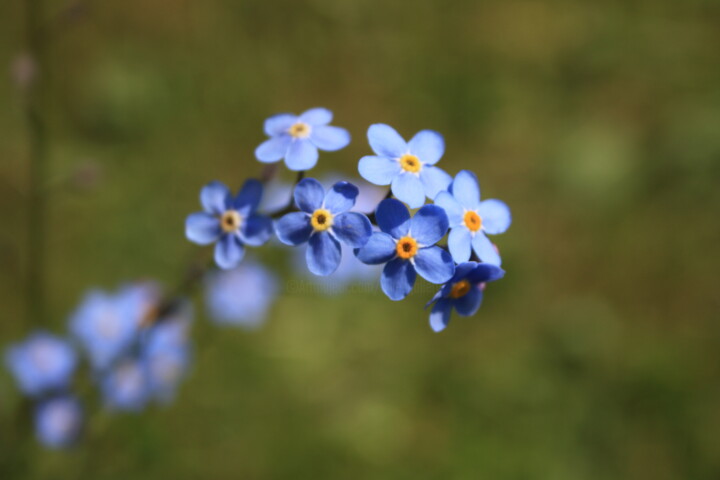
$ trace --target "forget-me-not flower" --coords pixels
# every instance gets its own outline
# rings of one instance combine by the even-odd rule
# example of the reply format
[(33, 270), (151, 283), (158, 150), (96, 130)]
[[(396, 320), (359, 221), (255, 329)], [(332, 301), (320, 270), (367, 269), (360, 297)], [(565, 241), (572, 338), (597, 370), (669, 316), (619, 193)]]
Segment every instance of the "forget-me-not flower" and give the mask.
[(503, 277), (505, 272), (498, 266), (488, 263), (466, 262), (458, 265), (454, 275), (436, 294), (428, 303), (427, 307), (435, 303), (429, 318), (431, 328), (438, 333), (447, 327), (453, 308), (462, 316), (473, 316), (479, 308), (483, 298), (483, 292), (486, 283), (497, 280)]
[(448, 281), (454, 274), (455, 266), (449, 253), (435, 244), (444, 236), (448, 228), (448, 219), (443, 209), (434, 205), (426, 205), (419, 209), (412, 218), (406, 206), (396, 199), (386, 199), (379, 204), (376, 213), (377, 223), (382, 232), (374, 232), (366, 245), (356, 251), (357, 258), (368, 264), (379, 264), (386, 263), (381, 278), (381, 286), (384, 293), (392, 300), (400, 300), (406, 297), (413, 288), (416, 278), (416, 272), (431, 283), (439, 284)]
[(419, 131), (408, 143), (392, 127), (382, 124), (375, 124), (370, 127), (367, 134), (370, 145), (377, 156), (365, 156), (360, 160), (358, 168), (361, 176), (370, 182), (379, 185), (390, 185), (393, 195), (413, 208), (417, 208), (424, 204), (426, 196), (431, 199), (448, 187), (452, 179), (447, 173), (435, 166), (442, 156), (445, 148), (443, 137), (439, 133), (428, 130)]
[(206, 245), (216, 242), (214, 255), (217, 265), (224, 269), (231, 269), (238, 265), (244, 256), (245, 245), (262, 246), (272, 235), (272, 222), (270, 218), (255, 213), (261, 200), (263, 188), (258, 180), (247, 180), (238, 194), (234, 198), (229, 190), (222, 182), (214, 181), (205, 186), (201, 191), (200, 198), (204, 211), (188, 215), (186, 222), (186, 235), (189, 240), (200, 245)]
[(318, 149), (326, 151), (335, 151), (343, 148), (350, 143), (350, 134), (343, 128), (328, 125), (331, 121), (333, 116), (332, 112), (323, 108), (312, 108), (298, 116), (286, 113), (272, 116), (265, 121), (264, 128), (265, 132), (270, 138), (257, 147), (255, 154), (259, 161), (265, 163), (274, 163), (284, 158), (287, 167), (291, 170), (297, 171), (308, 170), (315, 166), (319, 156)]
[(174, 316), (160, 319), (148, 330), (143, 342), (141, 356), (144, 367), (146, 371), (148, 392), (150, 396), (162, 402), (167, 403), (173, 399), (180, 380), (184, 377), (190, 362), (189, 328), (191, 321), (189, 306)]
[(326, 192), (318, 180), (307, 178), (299, 182), (294, 191), (295, 203), (301, 211), (289, 213), (278, 220), (275, 225), (277, 237), (285, 244), (295, 246), (308, 242), (309, 247), (305, 256), (309, 270), (314, 274), (324, 276), (332, 273), (338, 268), (341, 258), (341, 250), (340, 241), (355, 248), (365, 245), (372, 232), (371, 222), (364, 214), (349, 211), (353, 206), (359, 193), (357, 187), (347, 182), (338, 182)]
[(39, 403), (35, 410), (35, 429), (38, 440), (44, 445), (51, 448), (62, 448), (70, 446), (79, 438), (83, 421), (83, 414), (81, 406), (76, 398), (66, 395), (50, 398)]
[(10, 346), (6, 352), (6, 365), (15, 378), (22, 392), (31, 396), (35, 396), (56, 390), (62, 390), (69, 384), (77, 363), (77, 356), (75, 351), (68, 342), (61, 338), (45, 332), (39, 331), (29, 336), (25, 341)]
[(441, 206), (446, 212), (450, 221), (451, 230), (448, 239), (448, 246), (455, 262), (461, 263), (469, 260), (472, 248), (481, 261), (497, 265), (501, 265), (501, 259), (495, 247), (485, 234), (500, 234), (506, 231), (511, 223), (511, 216), (509, 208), (504, 202), (494, 199), (480, 201), (480, 189), (476, 176), (471, 172), (464, 170), (458, 173), (450, 186), (449, 191), (440, 192), (435, 199), (435, 204)]
[(135, 358), (127, 358), (120, 361), (101, 378), (100, 385), (105, 404), (110, 410), (125, 411), (140, 411), (145, 407), (150, 397), (150, 393), (147, 372), (144, 365)]

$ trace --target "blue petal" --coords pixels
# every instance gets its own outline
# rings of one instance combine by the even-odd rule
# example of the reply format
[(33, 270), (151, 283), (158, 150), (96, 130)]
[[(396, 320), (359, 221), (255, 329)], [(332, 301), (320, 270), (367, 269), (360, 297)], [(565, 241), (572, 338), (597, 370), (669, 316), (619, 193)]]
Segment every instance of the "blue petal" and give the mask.
[(201, 204), (206, 212), (216, 215), (220, 215), (226, 211), (232, 204), (232, 196), (230, 191), (226, 185), (218, 181), (213, 181), (203, 187), (200, 193), (200, 198)]
[(310, 221), (309, 215), (303, 212), (292, 212), (284, 216), (275, 222), (275, 231), (278, 238), (281, 242), (292, 246), (296, 246), (301, 244), (307, 242), (313, 231)]
[(350, 142), (351, 138), (349, 132), (343, 128), (331, 126), (320, 126), (312, 128), (310, 139), (316, 147), (322, 150), (329, 151), (335, 151), (346, 147)]
[(264, 130), (267, 135), (271, 137), (280, 135), (287, 132), (292, 125), (298, 121), (298, 117), (292, 114), (286, 113), (282, 113), (270, 117), (264, 121)]
[(504, 270), (496, 265), (489, 263), (480, 263), (467, 277), (472, 283), (491, 282), (503, 278), (505, 274)]
[(306, 251), (306, 259), (309, 270), (316, 275), (323, 276), (329, 275), (337, 269), (340, 263), (341, 257), (341, 248), (340, 243), (327, 232), (320, 232), (311, 236), (309, 240), (309, 247)]
[(436, 205), (425, 205), (417, 211), (410, 223), (410, 235), (422, 245), (426, 246), (435, 244), (447, 233), (448, 227), (448, 219), (444, 209)]
[(396, 160), (384, 157), (372, 156), (366, 156), (361, 158), (358, 167), (358, 171), (363, 178), (372, 183), (378, 185), (389, 185), (396, 176), (400, 173), (401, 169), (399, 162)]
[(475, 174), (466, 170), (461, 170), (456, 176), (451, 186), (451, 192), (453, 195), (464, 208), (471, 210), (476, 210), (480, 202), (480, 190), (477, 178)]
[(354, 251), (357, 259), (366, 264), (375, 265), (385, 263), (391, 260), (396, 254), (396, 245), (394, 240), (389, 234), (382, 232), (374, 232), (364, 246)]
[(495, 247), (489, 239), (481, 232), (477, 232), (473, 239), (473, 249), (481, 261), (495, 265), (501, 265), (501, 259)]
[(408, 234), (410, 226), (410, 214), (406, 206), (402, 204), (399, 200), (393, 199), (384, 199), (378, 206), (376, 210), (376, 218), (377, 224), (382, 231), (389, 234), (398, 239)]
[(454, 261), (457, 263), (467, 262), (469, 260), (471, 252), (471, 244), (472, 240), (470, 232), (466, 227), (459, 226), (452, 229), (448, 237), (448, 247)]
[(443, 170), (437, 167), (431, 166), (424, 166), (420, 173), (420, 177), (424, 190), (426, 196), (433, 199), (441, 192), (447, 190), (452, 181), (452, 177)]
[(289, 170), (298, 171), (309, 170), (315, 166), (319, 156), (317, 148), (307, 139), (297, 139), (292, 142), (285, 158), (286, 164)]
[(244, 220), (244, 221), (240, 231), (241, 238), (243, 242), (251, 246), (260, 246), (266, 243), (269, 239), (272, 233), (272, 221), (269, 217), (260, 215), (253, 215)]
[(326, 125), (332, 121), (333, 115), (331, 111), (327, 109), (323, 108), (313, 108), (308, 110), (301, 114), (298, 120), (302, 122), (306, 123), (312, 126), (319, 126)]
[(271, 163), (276, 162), (285, 157), (292, 142), (292, 136), (284, 134), (265, 141), (258, 146), (255, 151), (255, 156), (260, 162), (267, 163)]
[(377, 155), (392, 158), (399, 158), (408, 151), (408, 145), (395, 129), (385, 124), (374, 124), (369, 127), (367, 135), (371, 147)]
[(359, 189), (354, 185), (348, 182), (342, 181), (336, 183), (329, 189), (324, 198), (324, 207), (334, 214), (345, 212), (351, 209), (354, 205), (357, 197), (359, 193)]
[(383, 291), (391, 300), (398, 301), (406, 297), (410, 292), (414, 285), (416, 277), (416, 272), (412, 265), (409, 261), (397, 258), (387, 263), (383, 270), (381, 278), (381, 287)]
[(352, 247), (357, 248), (361, 247), (367, 243), (372, 233), (372, 227), (368, 218), (362, 214), (354, 212), (348, 212), (339, 214), (335, 217), (332, 229), (333, 232), (338, 239)]
[(478, 285), (474, 285), (467, 294), (453, 301), (455, 308), (459, 315), (464, 316), (471, 316), (475, 314), (480, 307), (483, 297), (483, 292)]
[(509, 227), (511, 223), (511, 215), (509, 207), (502, 201), (494, 199), (490, 199), (481, 202), (478, 209), (478, 213), (482, 220), (482, 227), (485, 232), (489, 234), (500, 234), (505, 232)]
[(419, 132), (412, 138), (408, 144), (409, 152), (419, 158), (425, 164), (433, 165), (439, 161), (443, 154), (445, 149), (444, 138), (437, 132), (429, 130), (424, 130)]
[(416, 174), (403, 172), (393, 179), (391, 187), (392, 193), (400, 200), (406, 203), (412, 208), (417, 208), (423, 205), (425, 201), (425, 195), (422, 183)]
[(316, 210), (322, 208), (325, 195), (325, 190), (319, 181), (313, 178), (305, 178), (298, 183), (294, 191), (294, 200), (299, 209), (307, 213), (311, 214)]
[(456, 266), (455, 273), (451, 279), (442, 287), (441, 292), (441, 296), (445, 297), (449, 296), (450, 293), (454, 284), (461, 280), (466, 279), (472, 283), (473, 281), (470, 276), (476, 267), (481, 264), (477, 262), (472, 261), (461, 263)]
[(436, 303), (431, 312), (429, 319), (431, 328), (436, 332), (439, 332), (445, 329), (449, 323), (451, 316), (452, 304), (449, 300), (442, 299)]
[(215, 246), (214, 256), (216, 264), (223, 269), (231, 269), (236, 267), (242, 259), (244, 255), (244, 247), (239, 240), (234, 234), (224, 234)]
[(244, 184), (234, 201), (234, 208), (239, 211), (240, 215), (244, 216), (248, 215), (256, 210), (261, 200), (263, 191), (263, 186), (261, 182), (253, 179), (248, 179)]
[(434, 203), (444, 209), (449, 219), (449, 224), (451, 227), (463, 224), (463, 220), (464, 210), (462, 206), (453, 196), (450, 192), (440, 192), (434, 200)]
[(418, 274), (431, 283), (440, 284), (444, 283), (451, 279), (455, 270), (455, 265), (450, 254), (445, 250), (436, 246), (425, 248), (421, 248), (414, 258), (415, 268)]
[(439, 300), (443, 296), (442, 291), (442, 287), (441, 289), (437, 291), (435, 295), (426, 303), (425, 308), (427, 308), (434, 303)]
[(185, 228), (186, 236), (190, 241), (200, 245), (207, 245), (216, 241), (220, 236), (222, 232), (218, 219), (210, 214), (203, 212), (198, 212), (189, 215), (186, 220)]

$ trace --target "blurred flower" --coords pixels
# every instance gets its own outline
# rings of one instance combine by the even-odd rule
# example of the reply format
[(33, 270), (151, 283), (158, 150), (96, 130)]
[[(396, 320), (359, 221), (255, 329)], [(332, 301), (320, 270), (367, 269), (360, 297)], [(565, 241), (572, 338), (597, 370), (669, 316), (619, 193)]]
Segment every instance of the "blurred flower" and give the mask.
[(174, 398), (176, 390), (189, 365), (190, 357), (189, 331), (191, 320), (191, 311), (188, 306), (172, 317), (160, 319), (149, 329), (142, 345), (142, 360), (147, 373), (149, 393), (153, 398), (163, 402), (169, 402)]
[(229, 189), (219, 181), (211, 182), (202, 189), (200, 198), (204, 211), (191, 214), (186, 218), (186, 235), (189, 240), (200, 245), (206, 245), (217, 242), (215, 248), (215, 261), (220, 268), (231, 269), (238, 265), (244, 256), (244, 245), (261, 246), (269, 239), (272, 233), (272, 222), (270, 217), (254, 214), (262, 198), (263, 186), (256, 180), (247, 180), (237, 196), (233, 198)]
[(261, 325), (265, 319), (268, 310), (278, 293), (278, 286), (276, 277), (260, 264), (252, 263), (245, 263), (233, 270), (213, 273), (208, 277), (205, 291), (207, 308), (212, 319), (220, 324), (235, 325), (250, 328), (255, 328)]
[(318, 180), (307, 178), (298, 183), (294, 192), (295, 202), (301, 211), (287, 214), (276, 222), (275, 227), (278, 238), (287, 245), (295, 246), (309, 242), (306, 258), (309, 270), (316, 275), (329, 275), (338, 268), (341, 257), (340, 240), (352, 247), (360, 247), (366, 243), (372, 231), (371, 223), (365, 215), (349, 211), (353, 206), (358, 193), (358, 188), (347, 182), (339, 182), (326, 192)]
[(293, 185), (287, 182), (275, 181), (271, 181), (265, 185), (263, 197), (258, 209), (261, 213), (270, 214), (279, 211), (286, 207), (292, 200), (293, 190)]
[(119, 362), (100, 379), (101, 388), (106, 406), (112, 410), (127, 411), (141, 411), (145, 406), (149, 398), (149, 384), (147, 375), (143, 365), (137, 359), (127, 358)]
[(393, 195), (413, 208), (417, 208), (424, 204), (426, 196), (432, 199), (440, 192), (447, 188), (453, 178), (435, 165), (441, 158), (445, 149), (443, 137), (437, 132), (425, 130), (419, 132), (407, 143), (392, 127), (382, 124), (375, 124), (368, 129), (369, 144), (377, 156), (366, 156), (361, 159), (358, 167), (360, 175), (368, 181), (377, 185), (391, 185)]
[(38, 332), (31, 335), (23, 342), (10, 346), (6, 352), (6, 364), (18, 383), (20, 389), (27, 395), (35, 396), (53, 390), (59, 390), (64, 388), (69, 384), (77, 363), (77, 356), (70, 344), (61, 338), (45, 332)]
[(301, 248), (295, 249), (295, 254), (293, 258), (293, 263), (298, 272), (307, 276), (309, 280), (319, 287), (319, 292), (324, 294), (333, 295), (341, 293), (349, 287), (349, 285), (357, 282), (370, 281), (377, 278), (380, 273), (381, 269), (378, 265), (368, 265), (358, 260), (353, 253), (353, 249), (345, 244), (341, 244), (341, 258), (340, 263), (336, 271), (331, 276), (319, 276), (312, 274), (307, 270), (306, 263), (307, 248)]
[(466, 262), (457, 266), (454, 276), (446, 283), (428, 303), (426, 307), (436, 302), (430, 314), (430, 327), (437, 332), (441, 331), (447, 327), (453, 307), (460, 316), (473, 316), (479, 308), (483, 297), (483, 292), (486, 282), (494, 281), (504, 277), (505, 271), (495, 265), (486, 263)]
[(332, 119), (333, 115), (331, 111), (323, 108), (315, 108), (306, 111), (299, 116), (285, 113), (272, 116), (265, 121), (264, 127), (265, 133), (271, 138), (258, 146), (254, 153), (259, 162), (268, 163), (276, 162), (284, 158), (287, 167), (291, 170), (298, 171), (311, 169), (316, 165), (318, 158), (318, 149), (326, 151), (335, 151), (343, 148), (350, 143), (350, 134), (345, 129), (328, 125)]
[(11, 64), (10, 70), (12, 81), (19, 90), (24, 91), (28, 90), (36, 81), (38, 74), (38, 65), (34, 57), (28, 53), (21, 53), (14, 58)]
[(511, 221), (511, 215), (508, 206), (500, 200), (492, 199), (480, 201), (480, 189), (476, 176), (471, 172), (464, 170), (458, 173), (450, 187), (450, 191), (442, 192), (435, 198), (435, 203), (443, 208), (448, 216), (451, 229), (448, 239), (448, 246), (455, 262), (460, 263), (469, 261), (471, 246), (481, 261), (497, 265), (501, 265), (501, 259), (495, 247), (485, 234), (501, 234), (509, 228)]
[(61, 396), (42, 401), (35, 409), (35, 427), (38, 440), (44, 445), (51, 448), (61, 448), (70, 446), (76, 441), (81, 431), (83, 418), (82, 408), (76, 398), (69, 396)]
[(434, 205), (426, 205), (419, 209), (412, 219), (406, 206), (396, 199), (386, 199), (381, 202), (376, 211), (376, 219), (381, 231), (373, 233), (366, 245), (356, 250), (357, 259), (370, 265), (386, 263), (381, 278), (381, 286), (384, 293), (392, 300), (401, 300), (409, 294), (414, 285), (417, 272), (429, 282), (438, 284), (447, 282), (454, 274), (455, 266), (449, 253), (434, 245), (446, 234), (448, 227), (448, 219), (442, 208)]

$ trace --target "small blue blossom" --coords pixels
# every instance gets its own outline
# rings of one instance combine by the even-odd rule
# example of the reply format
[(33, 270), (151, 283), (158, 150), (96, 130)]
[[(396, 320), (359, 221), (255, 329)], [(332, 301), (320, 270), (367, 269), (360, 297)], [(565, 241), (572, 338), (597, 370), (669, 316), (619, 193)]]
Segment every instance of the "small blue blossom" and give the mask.
[(368, 140), (376, 156), (365, 156), (360, 160), (358, 169), (363, 178), (377, 185), (390, 185), (393, 195), (413, 208), (417, 208), (425, 204), (425, 197), (432, 199), (440, 192), (447, 188), (453, 178), (435, 165), (442, 157), (445, 147), (443, 138), (439, 133), (428, 130), (419, 131), (408, 143), (392, 127), (382, 124), (375, 124), (368, 129)]
[(171, 317), (162, 318), (153, 325), (146, 334), (142, 347), (142, 360), (147, 377), (149, 395), (161, 402), (166, 403), (174, 399), (177, 388), (188, 368), (190, 361), (189, 329), (191, 322), (191, 309), (187, 307)]
[(448, 191), (439, 193), (435, 200), (435, 204), (441, 206), (446, 212), (450, 221), (451, 230), (448, 239), (448, 246), (455, 262), (460, 263), (470, 260), (471, 247), (481, 261), (497, 265), (501, 265), (501, 259), (495, 247), (485, 234), (500, 234), (506, 231), (511, 223), (511, 215), (508, 206), (500, 200), (492, 199), (480, 201), (480, 189), (476, 176), (471, 172), (464, 170), (457, 174)]
[(326, 151), (335, 151), (343, 148), (349, 144), (350, 138), (348, 131), (342, 128), (328, 125), (331, 121), (333, 116), (332, 112), (323, 108), (313, 108), (298, 116), (286, 113), (272, 116), (265, 121), (264, 128), (265, 132), (270, 138), (257, 147), (255, 155), (260, 162), (267, 163), (274, 163), (284, 158), (288, 169), (296, 171), (309, 170), (316, 165), (318, 158), (318, 149)]
[(69, 396), (51, 397), (39, 403), (35, 411), (35, 429), (38, 440), (47, 447), (55, 449), (70, 447), (78, 438), (82, 429), (83, 417), (82, 409), (76, 398)]
[(454, 275), (437, 293), (428, 303), (426, 307), (435, 303), (430, 315), (430, 327), (437, 332), (441, 331), (447, 327), (453, 308), (462, 316), (473, 316), (480, 307), (483, 297), (483, 293), (486, 283), (497, 280), (503, 277), (505, 272), (500, 267), (488, 263), (466, 262), (458, 265)]
[(67, 387), (74, 372), (77, 362), (77, 355), (69, 343), (61, 338), (45, 332), (40, 331), (31, 335), (23, 342), (12, 345), (7, 349), (5, 358), (7, 367), (13, 374), (22, 392), (31, 396), (35, 396), (56, 390), (61, 390)]
[(138, 360), (131, 358), (126, 358), (116, 363), (99, 381), (105, 404), (111, 410), (136, 412), (142, 410), (150, 398), (150, 390), (147, 372), (144, 365)]
[(416, 272), (429, 282), (439, 284), (447, 282), (454, 274), (455, 266), (449, 253), (435, 245), (446, 233), (448, 228), (448, 219), (443, 209), (434, 205), (426, 205), (419, 209), (412, 219), (407, 208), (397, 199), (386, 199), (379, 204), (376, 213), (376, 219), (381, 231), (373, 233), (366, 245), (356, 251), (357, 258), (370, 265), (386, 263), (381, 278), (381, 286), (384, 293), (392, 300), (401, 300), (407, 296), (413, 288), (416, 278)]
[(270, 218), (255, 213), (261, 200), (263, 189), (262, 184), (256, 180), (247, 180), (237, 196), (233, 198), (229, 189), (222, 182), (215, 181), (208, 184), (201, 191), (200, 198), (204, 211), (191, 214), (186, 218), (186, 235), (189, 240), (200, 245), (208, 245), (216, 242), (214, 255), (217, 265), (224, 269), (231, 269), (239, 264), (245, 253), (245, 245), (260, 246), (267, 242), (272, 233), (272, 222)]
[(286, 245), (297, 246), (309, 242), (306, 259), (309, 270), (314, 274), (323, 276), (332, 274), (338, 267), (341, 259), (341, 250), (340, 241), (355, 248), (365, 245), (372, 232), (371, 223), (365, 215), (349, 211), (354, 205), (359, 192), (355, 186), (347, 182), (339, 182), (326, 192), (320, 183), (316, 179), (308, 178), (298, 183), (294, 192), (295, 203), (301, 211), (287, 214), (275, 223), (276, 236)]

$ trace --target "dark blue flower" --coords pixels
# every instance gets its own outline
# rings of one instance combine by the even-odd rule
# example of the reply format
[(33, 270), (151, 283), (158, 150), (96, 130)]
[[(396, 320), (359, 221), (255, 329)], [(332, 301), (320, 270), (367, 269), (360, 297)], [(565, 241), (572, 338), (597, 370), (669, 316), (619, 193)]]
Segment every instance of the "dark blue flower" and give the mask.
[(265, 121), (264, 129), (266, 134), (271, 138), (258, 146), (255, 152), (256, 158), (262, 163), (274, 163), (284, 158), (287, 167), (291, 170), (299, 171), (312, 169), (316, 164), (318, 159), (318, 149), (326, 151), (335, 151), (343, 148), (349, 144), (350, 138), (348, 131), (342, 128), (328, 125), (332, 119), (332, 112), (323, 108), (315, 108), (306, 111), (299, 116), (285, 113), (272, 116)]
[(466, 262), (457, 266), (455, 274), (438, 292), (430, 301), (427, 306), (435, 303), (430, 315), (430, 325), (433, 330), (438, 332), (446, 328), (450, 320), (450, 315), (454, 308), (460, 316), (473, 316), (479, 308), (482, 301), (485, 283), (497, 280), (503, 277), (505, 272), (498, 266), (488, 263)]
[(295, 246), (308, 242), (309, 247), (305, 256), (309, 270), (314, 274), (324, 276), (332, 273), (338, 268), (341, 258), (341, 250), (340, 241), (355, 248), (365, 245), (372, 232), (371, 223), (365, 215), (355, 212), (350, 212), (359, 193), (357, 187), (347, 182), (339, 182), (326, 192), (319, 181), (308, 177), (297, 184), (294, 193), (295, 203), (301, 211), (287, 214), (275, 223), (276, 236), (285, 244)]
[(31, 335), (23, 342), (10, 346), (6, 352), (6, 365), (15, 377), (21, 391), (30, 396), (35, 396), (56, 390), (62, 390), (69, 384), (77, 363), (77, 355), (69, 343), (59, 337), (40, 331)]
[(419, 132), (407, 143), (392, 127), (382, 124), (374, 124), (368, 130), (369, 143), (377, 156), (365, 156), (360, 160), (358, 169), (361, 176), (370, 182), (379, 185), (390, 185), (393, 195), (413, 208), (417, 208), (424, 204), (426, 196), (431, 199), (448, 187), (452, 179), (446, 172), (434, 166), (441, 158), (445, 149), (443, 137), (437, 132), (425, 130)]
[(215, 181), (202, 188), (200, 198), (204, 211), (189, 215), (186, 220), (186, 235), (189, 240), (200, 245), (207, 245), (217, 242), (215, 246), (215, 261), (220, 268), (231, 269), (238, 265), (244, 255), (245, 245), (256, 246), (262, 245), (270, 238), (272, 231), (272, 222), (269, 217), (256, 214), (256, 210), (261, 200), (263, 188), (261, 182), (254, 180), (247, 180), (237, 196), (233, 198), (229, 189), (220, 182)]
[(51, 397), (39, 403), (35, 411), (35, 429), (38, 440), (47, 447), (56, 449), (70, 446), (77, 440), (82, 428), (83, 418), (82, 408), (76, 398), (69, 396)]
[(382, 291), (392, 300), (400, 300), (406, 297), (413, 288), (416, 278), (416, 272), (431, 283), (439, 284), (448, 281), (454, 274), (455, 266), (449, 253), (435, 245), (445, 234), (448, 228), (448, 219), (443, 209), (434, 205), (426, 205), (419, 209), (412, 219), (406, 206), (396, 199), (386, 199), (380, 203), (376, 211), (376, 219), (381, 232), (374, 232), (366, 245), (356, 251), (357, 257), (363, 262), (369, 264), (379, 264), (386, 263), (381, 278)]
[(494, 199), (480, 201), (480, 189), (476, 176), (471, 172), (464, 170), (457, 174), (448, 191), (439, 193), (435, 199), (435, 203), (445, 209), (449, 219), (451, 230), (448, 239), (448, 246), (455, 262), (460, 263), (468, 261), (470, 257), (471, 246), (481, 261), (497, 265), (501, 265), (501, 259), (495, 247), (485, 234), (501, 234), (509, 228), (511, 221), (510, 210), (504, 202)]

